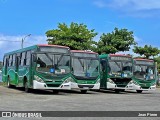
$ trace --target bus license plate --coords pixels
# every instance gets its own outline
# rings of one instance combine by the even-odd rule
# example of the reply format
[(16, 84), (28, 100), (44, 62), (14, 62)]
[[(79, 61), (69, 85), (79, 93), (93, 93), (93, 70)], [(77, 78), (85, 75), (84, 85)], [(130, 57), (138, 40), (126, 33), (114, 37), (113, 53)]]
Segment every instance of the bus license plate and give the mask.
[(83, 87), (83, 89), (89, 89), (89, 87)]

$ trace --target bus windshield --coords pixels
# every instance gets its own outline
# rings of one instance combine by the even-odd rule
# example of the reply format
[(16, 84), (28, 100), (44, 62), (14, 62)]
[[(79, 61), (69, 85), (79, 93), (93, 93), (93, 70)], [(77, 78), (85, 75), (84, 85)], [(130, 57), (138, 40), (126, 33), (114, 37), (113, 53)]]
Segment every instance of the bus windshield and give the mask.
[(66, 74), (70, 72), (70, 57), (69, 55), (59, 54), (43, 53), (39, 54), (37, 54), (37, 71), (47, 73), (62, 74)]
[(99, 73), (99, 60), (94, 58), (90, 58), (78, 57), (73, 57), (72, 60), (72, 69), (73, 75), (80, 77), (97, 77)]
[(131, 61), (109, 61), (109, 66), (111, 75), (113, 72), (113, 74), (116, 73), (123, 73), (121, 72), (126, 73), (127, 73), (131, 74), (132, 72), (132, 65)]
[(114, 76), (125, 77), (132, 77), (133, 73), (132, 75), (132, 64), (133, 66), (132, 62), (132, 58), (131, 57), (121, 56), (110, 56), (109, 61), (109, 75), (113, 76), (116, 77)]
[(139, 79), (144, 80), (150, 80), (155, 78), (154, 73), (154, 64), (153, 62), (151, 66), (151, 62), (144, 61), (145, 64), (135, 64), (134, 71), (134, 76)]

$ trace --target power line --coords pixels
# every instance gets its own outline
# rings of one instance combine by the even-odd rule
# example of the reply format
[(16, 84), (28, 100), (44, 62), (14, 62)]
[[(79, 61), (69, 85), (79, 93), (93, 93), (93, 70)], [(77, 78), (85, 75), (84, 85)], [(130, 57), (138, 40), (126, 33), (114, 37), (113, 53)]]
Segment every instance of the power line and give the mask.
[(22, 41), (18, 41), (6, 40), (0, 40), (0, 41), (11, 42), (20, 42)]
[[(16, 40), (18, 41), (6, 40), (0, 40), (0, 41), (9, 42), (22, 42), (20, 41)], [(30, 42), (25, 42), (24, 40), (24, 43), (33, 44)]]

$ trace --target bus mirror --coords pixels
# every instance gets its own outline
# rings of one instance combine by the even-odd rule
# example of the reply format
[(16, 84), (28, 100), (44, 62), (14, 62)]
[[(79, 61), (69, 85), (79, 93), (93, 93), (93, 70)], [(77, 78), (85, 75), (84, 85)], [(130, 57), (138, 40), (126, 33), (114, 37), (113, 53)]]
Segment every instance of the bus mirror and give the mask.
[(37, 62), (37, 59), (35, 55), (33, 55), (33, 62)]

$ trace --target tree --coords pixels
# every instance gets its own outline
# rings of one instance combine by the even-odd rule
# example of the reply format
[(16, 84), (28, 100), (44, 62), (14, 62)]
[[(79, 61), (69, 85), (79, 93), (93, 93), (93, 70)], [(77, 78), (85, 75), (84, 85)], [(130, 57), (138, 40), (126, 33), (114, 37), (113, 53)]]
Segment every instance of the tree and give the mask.
[(133, 52), (141, 55), (141, 56), (144, 55), (146, 59), (147, 58), (148, 60), (152, 55), (153, 57), (158, 55), (160, 52), (158, 48), (154, 47), (153, 48), (150, 44), (150, 46), (146, 45), (143, 47), (134, 46)]
[(157, 67), (159, 74), (160, 72), (160, 57), (158, 57), (154, 58), (154, 61), (157, 62)]
[(97, 52), (100, 53), (104, 52), (109, 54), (110, 53), (115, 53), (121, 51), (129, 51), (131, 45), (136, 45), (136, 41), (135, 43), (133, 33), (132, 31), (128, 31), (127, 29), (120, 29), (120, 30), (117, 28), (115, 28), (114, 31), (113, 31), (110, 33), (105, 34), (103, 33), (100, 38), (99, 42), (97, 44)]
[(46, 36), (48, 37), (48, 44), (54, 44), (67, 46), (71, 48), (71, 49), (80, 50), (87, 50), (92, 49), (92, 45), (96, 43), (92, 40), (96, 35), (98, 34), (94, 32), (94, 29), (91, 30), (87, 29), (87, 26), (83, 24), (78, 24), (73, 22), (68, 26), (64, 23), (60, 23), (58, 24), (58, 28), (56, 29), (50, 30), (46, 32)]

